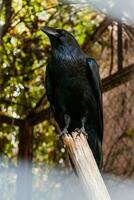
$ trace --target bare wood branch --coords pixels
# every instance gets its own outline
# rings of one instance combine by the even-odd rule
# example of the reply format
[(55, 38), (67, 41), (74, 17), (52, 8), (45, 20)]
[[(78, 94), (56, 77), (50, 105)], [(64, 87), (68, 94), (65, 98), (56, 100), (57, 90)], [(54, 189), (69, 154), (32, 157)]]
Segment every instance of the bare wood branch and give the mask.
[[(50, 119), (51, 111), (50, 113), (50, 108), (47, 109), (39, 111), (41, 112), (36, 113), (32, 113), (26, 117), (25, 121), (26, 119), (30, 125), (33, 126), (44, 121), (45, 120), (46, 120)], [(1, 114), (0, 115), (0, 124), (6, 123), (6, 124), (10, 125), (21, 126), (24, 121), (25, 120), (14, 118), (15, 117), (11, 117)]]
[(127, 67), (125, 67), (119, 72), (114, 73), (114, 74), (103, 79), (102, 78), (103, 92), (106, 92), (116, 87), (118, 87), (118, 86), (131, 80), (134, 78), (134, 63), (132, 64)]
[[(110, 197), (107, 190), (100, 173), (92, 153), (87, 142), (86, 138), (82, 133), (78, 135), (77, 131), (70, 134), (72, 135), (67, 135), (63, 136), (63, 141), (66, 146), (74, 165), (78, 175), (80, 179), (84, 186), (84, 187), (87, 191), (87, 195), (88, 199), (91, 199), (91, 195), (92, 195), (92, 199), (97, 200), (110, 200)], [(89, 191), (91, 191), (91, 194), (89, 194)]]
[(5, 123), (9, 125), (13, 125), (20, 126), (22, 124), (23, 120), (11, 117), (4, 115), (0, 114), (0, 124)]
[(45, 120), (51, 119), (50, 118), (50, 108), (48, 108), (48, 109), (40, 111), (39, 113), (31, 113), (27, 118), (27, 119), (30, 124), (31, 125), (35, 125), (40, 123), (44, 121)]
[(93, 34), (94, 35), (89, 35), (89, 34), (86, 36), (85, 41), (82, 46), (82, 50), (83, 48), (85, 52), (87, 52), (91, 49), (93, 45), (103, 33), (107, 28), (109, 24), (110, 25), (112, 21), (107, 17), (105, 17), (103, 21), (100, 23), (99, 27), (97, 27)]
[(10, 105), (16, 105), (21, 106), (27, 109), (28, 109), (28, 105), (27, 107), (25, 104), (18, 102), (16, 102), (12, 100), (7, 99), (2, 97), (1, 99), (0, 97), (0, 103), (2, 104), (6, 104), (7, 106)]
[(46, 94), (43, 94), (41, 98), (39, 100), (36, 105), (32, 110), (31, 113), (37, 113), (43, 110), (44, 105), (47, 103), (47, 98)]

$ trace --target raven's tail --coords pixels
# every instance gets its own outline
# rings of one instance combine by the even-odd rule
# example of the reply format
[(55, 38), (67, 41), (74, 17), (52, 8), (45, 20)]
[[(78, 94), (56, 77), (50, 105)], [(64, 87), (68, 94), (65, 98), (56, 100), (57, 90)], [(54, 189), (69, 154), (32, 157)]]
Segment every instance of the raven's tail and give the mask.
[(96, 131), (92, 129), (91, 129), (87, 131), (86, 131), (88, 135), (88, 139), (87, 140), (89, 145), (91, 149), (97, 164), (99, 169), (100, 169), (102, 168), (103, 160), (102, 145), (100, 140), (98, 136), (97, 135)]

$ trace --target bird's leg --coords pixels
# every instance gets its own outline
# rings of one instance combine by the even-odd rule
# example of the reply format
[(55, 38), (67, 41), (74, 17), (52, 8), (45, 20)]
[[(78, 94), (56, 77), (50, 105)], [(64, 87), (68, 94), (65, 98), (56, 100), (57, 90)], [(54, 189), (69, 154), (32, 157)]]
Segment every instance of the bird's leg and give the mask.
[(68, 134), (68, 128), (70, 124), (71, 120), (70, 116), (66, 114), (64, 116), (65, 126), (63, 130), (61, 131), (60, 136), (62, 136), (66, 134)]
[(86, 117), (84, 117), (81, 119), (82, 125), (82, 126), (80, 130), (81, 130), (83, 134), (87, 137), (87, 134), (85, 128)]
[(76, 135), (80, 135), (80, 133), (82, 133), (87, 137), (88, 136), (85, 130), (85, 126), (86, 118), (85, 116), (81, 119), (82, 127), (80, 129), (76, 128), (75, 131), (79, 133)]

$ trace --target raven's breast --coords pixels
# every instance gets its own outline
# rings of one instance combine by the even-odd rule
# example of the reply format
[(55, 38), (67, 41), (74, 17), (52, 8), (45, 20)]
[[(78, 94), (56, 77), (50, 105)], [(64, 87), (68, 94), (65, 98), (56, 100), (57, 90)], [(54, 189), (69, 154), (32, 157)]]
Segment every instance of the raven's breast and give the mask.
[(95, 103), (94, 99), (92, 95), (92, 92), (87, 80), (82, 78), (83, 77), (69, 77), (65, 78), (64, 76), (64, 79), (60, 81), (60, 83), (59, 87), (55, 87), (58, 88), (58, 91), (56, 91), (56, 96), (57, 102), (61, 108), (61, 109), (63, 108), (62, 106), (64, 105), (64, 112), (65, 112), (73, 118), (80, 118), (85, 115), (86, 112), (92, 112), (94, 111), (96, 106)]

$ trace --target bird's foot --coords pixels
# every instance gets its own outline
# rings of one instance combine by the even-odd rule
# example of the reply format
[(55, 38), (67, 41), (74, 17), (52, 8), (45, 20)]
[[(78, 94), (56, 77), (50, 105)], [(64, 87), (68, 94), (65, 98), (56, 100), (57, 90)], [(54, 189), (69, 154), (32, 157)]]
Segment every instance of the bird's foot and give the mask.
[(65, 129), (61, 131), (59, 135), (61, 137), (67, 135), (69, 135), (69, 133), (67, 129)]
[(87, 139), (88, 135), (85, 130), (84, 128), (79, 128), (81, 129), (77, 128), (74, 130), (78, 133), (77, 134), (76, 136), (80, 136), (81, 132)]

